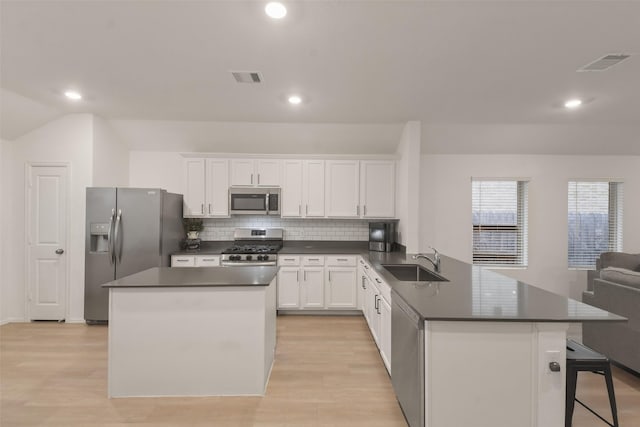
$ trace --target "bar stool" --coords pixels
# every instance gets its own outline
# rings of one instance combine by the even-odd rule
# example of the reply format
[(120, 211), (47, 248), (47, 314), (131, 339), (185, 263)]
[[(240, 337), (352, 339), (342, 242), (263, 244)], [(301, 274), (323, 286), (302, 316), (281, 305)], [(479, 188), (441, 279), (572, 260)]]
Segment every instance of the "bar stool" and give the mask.
[[(619, 427), (617, 414), (617, 410), (610, 365), (608, 358), (583, 345), (571, 340), (567, 340), (566, 363), (567, 361), (566, 389), (565, 427), (571, 427), (574, 408), (574, 401), (576, 401), (611, 427)], [(613, 424), (612, 424), (575, 397), (577, 377), (579, 371), (590, 371), (597, 374), (604, 375), (606, 382), (609, 400), (613, 419)]]

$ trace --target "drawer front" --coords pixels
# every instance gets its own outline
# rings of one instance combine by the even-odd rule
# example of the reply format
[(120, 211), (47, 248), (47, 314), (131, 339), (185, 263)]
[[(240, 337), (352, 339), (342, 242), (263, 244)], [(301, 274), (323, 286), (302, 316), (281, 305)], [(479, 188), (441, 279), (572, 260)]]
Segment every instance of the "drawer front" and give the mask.
[(357, 262), (357, 256), (332, 256), (326, 256), (326, 265), (333, 266), (356, 266)]
[(219, 256), (211, 255), (208, 256), (202, 255), (198, 256), (196, 256), (195, 261), (195, 266), (198, 267), (210, 267), (219, 266), (220, 264), (220, 258)]
[(177, 256), (172, 256), (171, 259), (171, 266), (174, 267), (195, 267), (195, 256), (184, 256), (181, 255)]
[(305, 266), (323, 266), (325, 263), (325, 257), (323, 256), (304, 256), (302, 259), (302, 264)]
[(300, 258), (302, 258), (298, 255), (281, 255), (279, 256), (278, 257), (278, 265), (283, 266), (296, 266), (300, 265)]

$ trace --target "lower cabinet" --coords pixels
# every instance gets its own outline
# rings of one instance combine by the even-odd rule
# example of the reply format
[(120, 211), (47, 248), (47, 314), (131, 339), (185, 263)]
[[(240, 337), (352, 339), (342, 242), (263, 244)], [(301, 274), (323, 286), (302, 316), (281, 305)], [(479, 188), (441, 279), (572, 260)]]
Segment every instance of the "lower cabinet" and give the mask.
[(350, 256), (343, 257), (323, 256), (283, 255), (278, 257), (280, 268), (278, 275), (278, 309), (283, 310), (292, 309), (305, 310), (324, 310), (357, 309), (356, 256)]
[(378, 348), (385, 367), (391, 376), (391, 318), (390, 289), (389, 285), (378, 277), (369, 265), (363, 262), (360, 280), (360, 284), (364, 292), (363, 313), (375, 342)]

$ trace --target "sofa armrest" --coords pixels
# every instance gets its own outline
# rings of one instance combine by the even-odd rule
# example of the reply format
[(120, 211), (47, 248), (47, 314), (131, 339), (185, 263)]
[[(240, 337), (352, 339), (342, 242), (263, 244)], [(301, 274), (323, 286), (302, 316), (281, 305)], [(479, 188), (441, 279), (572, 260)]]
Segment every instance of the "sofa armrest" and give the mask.
[(601, 279), (594, 279), (594, 289), (591, 296), (584, 292), (583, 297), (584, 302), (615, 314), (628, 318), (628, 326), (632, 329), (640, 331), (640, 289), (619, 284)]

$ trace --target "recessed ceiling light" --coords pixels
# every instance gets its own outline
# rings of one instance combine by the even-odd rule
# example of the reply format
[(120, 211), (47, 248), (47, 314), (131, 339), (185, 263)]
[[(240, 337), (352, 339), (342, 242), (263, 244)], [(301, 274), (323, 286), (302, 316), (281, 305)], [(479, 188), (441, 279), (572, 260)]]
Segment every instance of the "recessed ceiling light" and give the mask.
[(287, 12), (286, 7), (282, 3), (276, 2), (271, 2), (266, 5), (265, 9), (265, 13), (270, 17), (276, 19), (280, 19), (286, 16)]
[(571, 109), (577, 108), (578, 107), (582, 105), (582, 100), (578, 99), (570, 99), (572, 100), (567, 100), (564, 104), (565, 107)]
[(82, 95), (78, 92), (69, 90), (71, 91), (66, 91), (64, 94), (66, 97), (72, 100), (78, 100), (82, 99)]
[(301, 97), (297, 95), (293, 95), (288, 98), (288, 102), (294, 105), (300, 104), (302, 101)]

